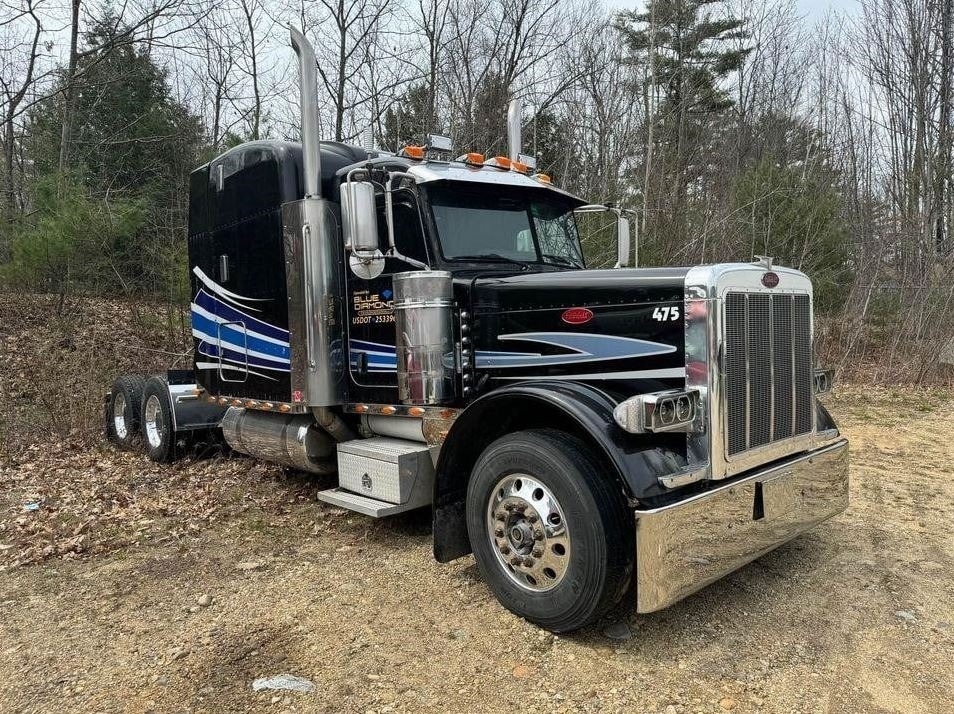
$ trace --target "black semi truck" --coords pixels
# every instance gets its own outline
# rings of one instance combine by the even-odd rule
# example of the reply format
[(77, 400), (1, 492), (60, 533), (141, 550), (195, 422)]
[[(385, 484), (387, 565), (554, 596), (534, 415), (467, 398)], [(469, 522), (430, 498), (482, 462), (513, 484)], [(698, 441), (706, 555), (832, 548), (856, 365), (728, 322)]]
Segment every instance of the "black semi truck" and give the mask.
[[(301, 65), (302, 144), (255, 141), (232, 149), (192, 173), (189, 224), (194, 370), (155, 377), (121, 376), (107, 398), (107, 432), (120, 445), (132, 445), (138, 434), (153, 460), (171, 461), (191, 434), (215, 428), (235, 451), (318, 474), (337, 474), (337, 485), (318, 494), (323, 501), (377, 518), (430, 505), (435, 557), (442, 563), (473, 553), (484, 580), (506, 608), (552, 631), (574, 630), (627, 603), (644, 613), (664, 608), (845, 509), (848, 497), (848, 445), (816, 394), (827, 389), (831, 373), (814, 368), (812, 286), (808, 276), (762, 258), (753, 263), (629, 269), (629, 222), (619, 209), (590, 205), (556, 187), (520, 153), (519, 110), (508, 115), (509, 155), (487, 159), (471, 152), (452, 161), (440, 136), (394, 155), (318, 140), (315, 56), (305, 37), (292, 28), (291, 41)], [(594, 210), (609, 210), (618, 227), (618, 267), (591, 271), (584, 266), (576, 216)]]

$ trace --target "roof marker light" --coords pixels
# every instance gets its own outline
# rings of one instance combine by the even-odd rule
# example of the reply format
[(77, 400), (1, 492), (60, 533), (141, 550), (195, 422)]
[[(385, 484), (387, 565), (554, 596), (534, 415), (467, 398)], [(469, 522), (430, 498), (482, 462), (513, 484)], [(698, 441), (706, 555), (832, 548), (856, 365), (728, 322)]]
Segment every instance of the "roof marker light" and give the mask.
[(512, 161), (507, 156), (495, 156), (484, 163), (485, 166), (490, 166), (508, 170), (511, 168)]
[(456, 161), (459, 162), (474, 166), (483, 166), (486, 157), (481, 153), (475, 152), (470, 152), (457, 157)]
[(546, 184), (552, 184), (552, 179), (548, 174), (542, 173), (537, 173), (532, 176), (539, 182)]
[(412, 145), (406, 145), (398, 154), (415, 160), (423, 160), (425, 157), (425, 151), (424, 147)]

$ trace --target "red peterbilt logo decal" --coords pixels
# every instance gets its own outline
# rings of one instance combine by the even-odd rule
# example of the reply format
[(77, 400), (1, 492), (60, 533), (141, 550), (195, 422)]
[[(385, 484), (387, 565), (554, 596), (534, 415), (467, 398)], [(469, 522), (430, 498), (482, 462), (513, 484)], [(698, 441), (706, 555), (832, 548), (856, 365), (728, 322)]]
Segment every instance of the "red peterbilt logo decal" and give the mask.
[(770, 271), (763, 274), (761, 281), (764, 286), (771, 289), (776, 287), (779, 283), (780, 278), (778, 274)]
[(581, 325), (587, 323), (594, 318), (594, 313), (586, 307), (574, 307), (564, 311), (561, 317), (562, 321), (571, 325)]

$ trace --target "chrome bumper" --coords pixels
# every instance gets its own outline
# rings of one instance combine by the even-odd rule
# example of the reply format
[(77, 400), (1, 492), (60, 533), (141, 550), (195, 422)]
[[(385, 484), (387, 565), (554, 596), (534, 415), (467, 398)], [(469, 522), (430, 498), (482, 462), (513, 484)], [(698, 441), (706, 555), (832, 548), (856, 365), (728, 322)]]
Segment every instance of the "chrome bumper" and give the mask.
[(637, 526), (637, 612), (646, 613), (661, 609), (685, 597), (788, 541), (804, 531), (844, 510), (848, 503), (848, 441), (841, 441), (763, 470), (734, 482), (665, 507), (636, 512)]

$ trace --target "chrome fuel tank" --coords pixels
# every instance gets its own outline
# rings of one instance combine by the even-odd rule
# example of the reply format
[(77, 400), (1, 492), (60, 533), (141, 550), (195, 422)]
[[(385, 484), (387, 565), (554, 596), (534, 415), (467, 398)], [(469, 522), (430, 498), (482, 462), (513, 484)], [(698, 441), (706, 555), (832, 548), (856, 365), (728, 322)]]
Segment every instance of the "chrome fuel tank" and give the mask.
[(455, 398), (456, 365), (452, 323), (453, 305), (453, 290), (451, 273), (444, 271), (423, 270), (396, 274), (393, 280), (396, 335), (397, 371), (399, 398), (403, 404), (424, 405), (442, 404)]

